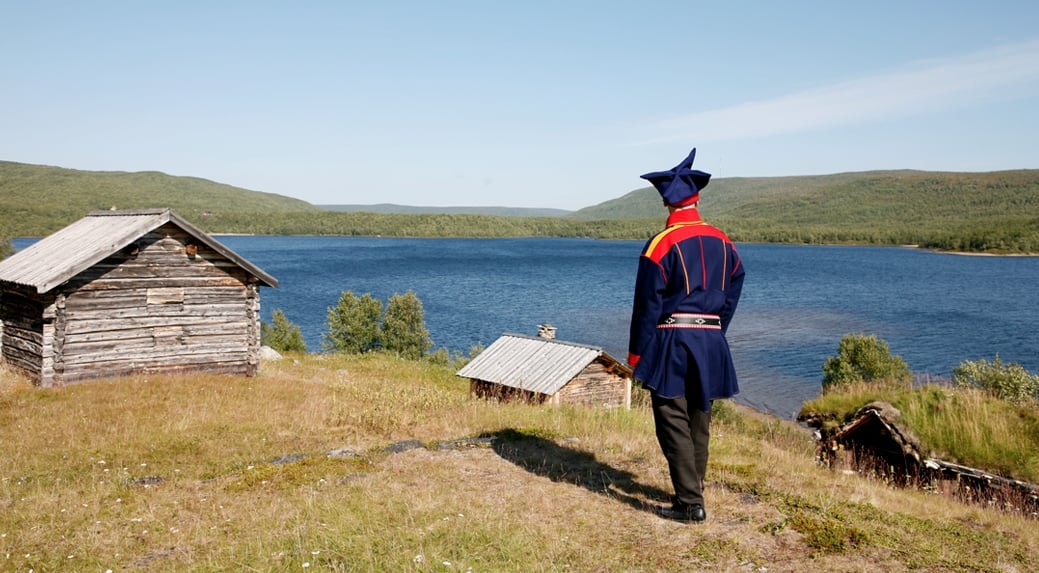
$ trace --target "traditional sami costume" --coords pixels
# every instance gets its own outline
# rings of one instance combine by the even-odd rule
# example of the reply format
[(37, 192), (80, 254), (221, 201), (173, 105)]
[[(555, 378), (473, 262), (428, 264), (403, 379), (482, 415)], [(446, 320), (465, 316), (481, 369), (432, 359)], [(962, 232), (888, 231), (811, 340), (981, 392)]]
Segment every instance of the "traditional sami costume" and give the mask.
[(743, 284), (744, 272), (740, 257), (730, 239), (721, 231), (703, 222), (695, 207), (672, 212), (665, 229), (647, 242), (639, 261), (631, 324), (628, 361), (634, 368), (634, 378), (656, 394), (665, 398), (685, 396), (691, 370), (695, 369), (701, 388), (699, 408), (708, 412), (710, 400), (730, 397), (738, 393), (737, 379), (725, 333), (736, 308)]
[(682, 163), (670, 170), (642, 175), (654, 185), (671, 211), (664, 230), (648, 241), (640, 257), (631, 319), (628, 362), (634, 369), (633, 377), (650, 390), (658, 441), (667, 460), (675, 492), (674, 506), (660, 509), (663, 517), (693, 522), (705, 521), (703, 485), (708, 459), (712, 400), (731, 397), (738, 392), (736, 374), (725, 334), (740, 297), (744, 276), (743, 264), (732, 242), (723, 232), (703, 222), (696, 207), (701, 189), (708, 184), (711, 174), (690, 168), (696, 152), (695, 148)]
[(665, 229), (647, 242), (640, 257), (636, 281), (630, 333), (628, 362), (634, 369), (634, 378), (661, 398), (674, 398), (687, 395), (687, 382), (699, 382), (701, 397), (691, 403), (709, 413), (711, 400), (730, 397), (738, 393), (738, 384), (731, 355), (725, 334), (740, 297), (744, 276), (741, 259), (732, 241), (720, 230), (704, 223), (695, 207), (700, 197), (700, 190), (707, 186), (711, 174), (691, 168), (696, 152), (695, 147), (684, 161), (670, 170), (641, 175), (655, 186), (666, 205), (677, 208), (668, 218)]

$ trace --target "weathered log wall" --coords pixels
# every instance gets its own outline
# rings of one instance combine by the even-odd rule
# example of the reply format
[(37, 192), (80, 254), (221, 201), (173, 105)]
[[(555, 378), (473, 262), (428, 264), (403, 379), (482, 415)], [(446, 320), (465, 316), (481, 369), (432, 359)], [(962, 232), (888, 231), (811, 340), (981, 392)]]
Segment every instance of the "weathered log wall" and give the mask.
[(544, 394), (511, 387), (496, 383), (486, 381), (471, 379), (470, 384), (470, 393), (476, 397), (504, 402), (519, 401), (534, 404), (542, 404), (547, 400), (548, 396)]
[(6, 290), (0, 296), (0, 316), (4, 317), (3, 333), (0, 341), (4, 361), (14, 367), (27, 373), (38, 383), (43, 364), (43, 326), (42, 315), (44, 306), (38, 299), (22, 289), (13, 288)]
[(560, 403), (612, 408), (617, 407), (630, 407), (631, 388), (629, 380), (611, 372), (602, 364), (598, 362), (593, 362), (558, 392), (555, 398)]

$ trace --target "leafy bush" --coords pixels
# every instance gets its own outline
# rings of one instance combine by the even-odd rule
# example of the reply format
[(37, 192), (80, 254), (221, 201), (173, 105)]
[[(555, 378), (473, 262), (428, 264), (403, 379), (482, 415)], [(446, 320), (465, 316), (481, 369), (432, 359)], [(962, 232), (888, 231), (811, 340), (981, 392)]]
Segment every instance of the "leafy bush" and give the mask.
[(873, 335), (845, 334), (839, 343), (837, 356), (828, 357), (822, 367), (824, 374), (822, 384), (823, 392), (857, 383), (878, 381), (902, 383), (910, 382), (912, 375), (905, 361), (899, 356), (893, 356), (887, 343)]
[(959, 386), (964, 386), (981, 388), (997, 398), (1017, 404), (1021, 404), (1031, 400), (1039, 398), (1039, 375), (1031, 374), (1018, 363), (1004, 364), (997, 354), (992, 364), (984, 359), (976, 361), (962, 361), (953, 371), (953, 380)]
[(268, 346), (280, 352), (306, 352), (306, 345), (299, 326), (289, 321), (282, 310), (275, 309), (272, 316), (272, 323), (261, 322), (261, 344)]
[(328, 331), (323, 336), (322, 346), (327, 351), (357, 354), (370, 351), (379, 347), (380, 337), (380, 322), (383, 307), (381, 302), (368, 293), (358, 298), (352, 291), (344, 291), (336, 306), (328, 308)]
[(386, 311), (381, 330), (381, 342), (384, 349), (394, 352), (405, 358), (412, 359), (422, 358), (432, 345), (429, 333), (424, 322), (424, 309), (422, 303), (414, 292), (409, 290), (403, 295), (393, 295), (388, 301)]

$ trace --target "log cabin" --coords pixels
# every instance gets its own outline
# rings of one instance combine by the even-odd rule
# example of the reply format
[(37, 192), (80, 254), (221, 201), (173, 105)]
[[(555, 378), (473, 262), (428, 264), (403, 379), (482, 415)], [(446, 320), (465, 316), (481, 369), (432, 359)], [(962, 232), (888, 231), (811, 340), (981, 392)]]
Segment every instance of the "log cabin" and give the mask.
[(5, 363), (27, 374), (38, 386), (49, 387), (87, 380), (145, 373), (198, 371), (253, 376), (259, 367), (260, 286), (276, 287), (278, 281), (169, 209), (96, 211), (0, 261), (0, 353)]
[(565, 404), (612, 408), (631, 408), (631, 369), (598, 347), (554, 339), (555, 329), (542, 325), (539, 337), (505, 333), (455, 374), (470, 379), (470, 394), (482, 398), (506, 401), (516, 399), (538, 404), (561, 405)]

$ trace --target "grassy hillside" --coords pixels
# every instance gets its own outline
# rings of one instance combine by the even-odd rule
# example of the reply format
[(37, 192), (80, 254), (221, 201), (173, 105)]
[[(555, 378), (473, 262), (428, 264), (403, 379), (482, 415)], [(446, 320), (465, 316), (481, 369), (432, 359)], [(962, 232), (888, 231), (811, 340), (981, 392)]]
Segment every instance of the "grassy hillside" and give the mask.
[(694, 526), (662, 520), (652, 512), (671, 493), (666, 464), (656, 444), (650, 412), (643, 406), (627, 411), (492, 404), (469, 398), (468, 384), (444, 367), (375, 354), (352, 358), (314, 354), (262, 365), (259, 377), (149, 376), (85, 383), (58, 389), (36, 389), (0, 368), (0, 570), (23, 571), (543, 571), (1039, 571), (1039, 532), (1034, 518), (956, 502), (932, 492), (896, 489), (851, 472), (832, 471), (816, 465), (813, 439), (800, 427), (722, 403), (715, 415), (706, 490), (708, 522)]
[(461, 215), (478, 215), (508, 217), (563, 217), (569, 215), (573, 212), (567, 210), (546, 208), (483, 207), (435, 207), (413, 206), (383, 203), (384, 204), (354, 205), (317, 205), (323, 209), (335, 212), (362, 212), (386, 214), (438, 214)]
[(174, 176), (158, 172), (95, 172), (0, 161), (0, 220), (4, 232), (10, 236), (33, 236), (49, 234), (95, 210), (164, 207), (170, 207), (189, 220), (198, 222), (204, 214), (246, 210), (256, 213), (295, 211), (321, 211), (318, 207), (297, 199), (274, 194), (247, 190), (199, 178)]

